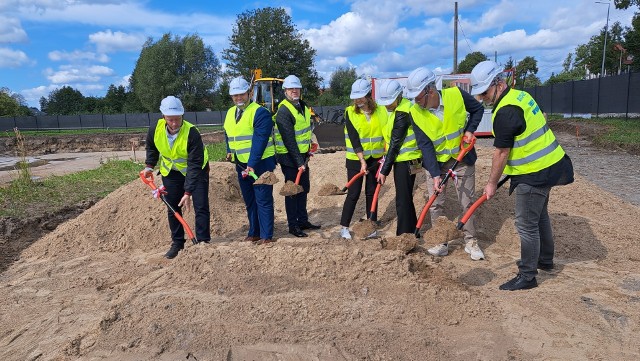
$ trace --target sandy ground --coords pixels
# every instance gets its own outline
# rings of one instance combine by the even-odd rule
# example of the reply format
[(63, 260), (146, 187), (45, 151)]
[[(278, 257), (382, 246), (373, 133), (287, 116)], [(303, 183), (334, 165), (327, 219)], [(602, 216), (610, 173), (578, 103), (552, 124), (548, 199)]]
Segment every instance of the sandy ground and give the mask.
[[(164, 205), (152, 199), (147, 187), (138, 180), (120, 188), (76, 218), (64, 223), (29, 247), (0, 276), (0, 360), (624, 360), (640, 360), (640, 232), (635, 225), (640, 217), (640, 207), (604, 191), (578, 173), (573, 185), (554, 188), (549, 206), (556, 240), (556, 270), (539, 274), (537, 289), (517, 292), (498, 291), (498, 286), (515, 275), (520, 244), (513, 224), (514, 199), (503, 189), (477, 211), (480, 243), (488, 259), (473, 262), (458, 241), (449, 256), (435, 259), (424, 250), (438, 241), (427, 232), (412, 253), (382, 247), (395, 232), (394, 188), (391, 178), (382, 189), (378, 213), (382, 222), (381, 239), (344, 241), (337, 237), (343, 196), (318, 197), (320, 186), (330, 182), (342, 187), (346, 181), (343, 152), (316, 155), (310, 162), (312, 187), (308, 207), (312, 222), (323, 224), (306, 239), (288, 237), (283, 196), (276, 195), (283, 183), (281, 171), (275, 170), (280, 181), (274, 188), (276, 203), (276, 242), (263, 247), (241, 242), (246, 234), (246, 216), (231, 165), (217, 162), (211, 172), (212, 245), (190, 245), (172, 262), (161, 257), (170, 245)], [(477, 188), (483, 187), (490, 167), (491, 143), (478, 143)], [(414, 199), (418, 210), (425, 203), (424, 175), (420, 175)], [(449, 220), (458, 217), (454, 192), (447, 192)], [(363, 201), (354, 218), (364, 215)]]

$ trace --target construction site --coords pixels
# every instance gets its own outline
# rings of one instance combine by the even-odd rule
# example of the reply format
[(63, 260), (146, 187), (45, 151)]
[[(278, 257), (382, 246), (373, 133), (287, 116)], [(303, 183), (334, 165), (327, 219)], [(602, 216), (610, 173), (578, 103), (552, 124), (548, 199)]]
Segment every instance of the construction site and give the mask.
[[(283, 183), (282, 172), (275, 170), (279, 183), (275, 185), (275, 243), (260, 246), (244, 241), (247, 230), (246, 213), (232, 163), (212, 162), (210, 189), (212, 243), (187, 246), (173, 261), (162, 257), (170, 242), (165, 208), (138, 178), (23, 247), (10, 258), (4, 256), (0, 278), (0, 360), (470, 360), (636, 360), (640, 358), (640, 272), (640, 232), (635, 225), (639, 216), (637, 155), (591, 148), (587, 139), (557, 131), (558, 139), (576, 164), (576, 183), (553, 189), (549, 207), (555, 240), (555, 269), (538, 274), (539, 288), (516, 292), (498, 291), (498, 285), (518, 272), (515, 262), (520, 256), (520, 243), (514, 224), (514, 200), (505, 187), (476, 211), (479, 240), (487, 259), (471, 261), (455, 228), (459, 211), (454, 192), (447, 192), (447, 220), (436, 226), (426, 220), (421, 238), (412, 244), (395, 242), (395, 191), (391, 181), (381, 189), (378, 214), (381, 225), (378, 238), (345, 240), (339, 237), (339, 216), (345, 196), (320, 196), (316, 193), (326, 184), (345, 184), (344, 151), (319, 152), (309, 162), (311, 185), (308, 208), (311, 221), (323, 227), (301, 239), (288, 235), (283, 197), (276, 194)], [(488, 177), (493, 148), (491, 139), (480, 139), (475, 145), (478, 153), (476, 193), (480, 192)], [(26, 230), (3, 226), (2, 249), (15, 247)], [(413, 201), (419, 210), (426, 202), (425, 174), (418, 175)], [(453, 239), (448, 257), (433, 257), (426, 252), (427, 247)], [(363, 198), (354, 217), (364, 219)], [(22, 224), (23, 228), (39, 228), (42, 224)], [(193, 224), (193, 214), (186, 214), (186, 222)]]

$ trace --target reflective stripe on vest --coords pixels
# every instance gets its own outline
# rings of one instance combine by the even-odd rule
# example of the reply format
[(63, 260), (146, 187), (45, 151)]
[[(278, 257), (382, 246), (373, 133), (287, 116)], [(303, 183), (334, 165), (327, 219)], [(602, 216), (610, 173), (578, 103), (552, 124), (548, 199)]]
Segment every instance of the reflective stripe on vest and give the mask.
[[(351, 123), (358, 134), (363, 150), (362, 152), (365, 159), (372, 157), (379, 158), (385, 153), (385, 145), (383, 132), (387, 121), (387, 112), (385, 106), (377, 106), (375, 110), (370, 116), (369, 122), (363, 112), (356, 113), (354, 105), (347, 107), (345, 111)], [(344, 129), (346, 148), (346, 158), (352, 160), (358, 160), (357, 154), (354, 150), (345, 125)]]
[[(403, 143), (395, 160), (395, 162), (399, 162), (417, 159), (421, 158), (422, 154), (418, 147), (412, 124), (410, 125), (405, 136)], [(387, 144), (390, 144), (397, 111), (408, 113), (410, 112), (411, 104), (412, 103), (403, 97), (400, 103), (393, 112), (389, 113), (385, 131), (384, 133)]]
[[(245, 108), (240, 119), (237, 123), (235, 117), (237, 106), (231, 107), (227, 112), (224, 123), (224, 129), (227, 136), (229, 149), (233, 155), (234, 159), (242, 163), (247, 163), (249, 159), (252, 146), (252, 142), (254, 130), (253, 124), (256, 112), (261, 107), (256, 103), (252, 102)], [(269, 137), (269, 140), (261, 158), (264, 159), (273, 156), (275, 153), (273, 137)]]
[(427, 109), (423, 109), (417, 103), (412, 106), (410, 111), (414, 122), (431, 140), (435, 148), (437, 161), (442, 163), (454, 158), (459, 154), (461, 139), (463, 135), (467, 118), (467, 114), (462, 96), (459, 88), (455, 87), (442, 89), (442, 100), (444, 107), (444, 113), (443, 120), (441, 120)]
[[(295, 120), (294, 128), (296, 144), (300, 153), (306, 153), (309, 151), (312, 137), (312, 128), (310, 119), (311, 117), (311, 112), (309, 108), (305, 106), (303, 115), (295, 107), (295, 106), (285, 99), (278, 106), (278, 112), (280, 111), (280, 107), (284, 106), (288, 109)], [(275, 126), (274, 132), (275, 136), (276, 152), (278, 154), (287, 154), (288, 150), (285, 146), (281, 135), (277, 126)], [(277, 111), (273, 118), (275, 122), (277, 115)]]
[[(154, 133), (154, 143), (160, 154), (160, 161), (159, 168), (162, 175), (167, 176), (171, 170), (176, 170), (185, 176), (187, 172), (188, 144), (188, 138), (190, 130), (194, 125), (184, 120), (175, 140), (172, 147), (169, 146), (166, 127), (166, 121), (162, 118), (158, 120)], [(209, 161), (207, 148), (204, 146), (204, 159), (202, 167), (203, 169)]]
[(553, 133), (547, 124), (542, 112), (531, 95), (526, 92), (510, 88), (506, 95), (501, 99), (499, 104), (493, 112), (492, 121), (493, 122), (497, 113), (503, 107), (509, 105), (517, 106), (523, 110), (526, 126), (525, 132), (515, 137), (514, 146), (510, 151), (504, 173), (510, 175), (519, 175), (533, 173), (549, 167), (557, 162), (564, 157), (565, 153), (557, 141)]

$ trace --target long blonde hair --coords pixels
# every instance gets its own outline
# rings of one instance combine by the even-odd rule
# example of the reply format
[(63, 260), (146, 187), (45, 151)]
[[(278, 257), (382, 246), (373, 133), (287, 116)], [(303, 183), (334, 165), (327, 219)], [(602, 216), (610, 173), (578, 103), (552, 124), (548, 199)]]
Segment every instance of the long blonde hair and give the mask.
[[(372, 98), (371, 93), (369, 93), (365, 96), (366, 102), (365, 104), (367, 109), (372, 112), (376, 109), (377, 105), (374, 99)], [(360, 114), (361, 110), (357, 105), (355, 101), (355, 99), (353, 102), (354, 110), (356, 114)]]

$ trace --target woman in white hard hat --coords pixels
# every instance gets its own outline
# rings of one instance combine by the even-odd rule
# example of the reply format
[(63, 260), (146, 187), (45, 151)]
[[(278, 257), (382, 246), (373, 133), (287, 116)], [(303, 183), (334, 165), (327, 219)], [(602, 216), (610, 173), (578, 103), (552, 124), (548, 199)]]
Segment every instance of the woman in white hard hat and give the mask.
[(413, 130), (410, 112), (411, 102), (402, 96), (403, 88), (397, 80), (388, 80), (381, 83), (376, 89), (376, 95), (378, 104), (385, 106), (389, 114), (387, 123), (383, 134), (388, 147), (384, 162), (377, 177), (379, 183), (384, 184), (393, 166), (394, 178), (394, 183), (396, 190), (396, 204), (397, 222), (396, 235), (414, 232), (417, 222), (416, 212), (413, 200), (413, 192), (416, 174), (420, 168), (422, 154), (418, 147), (415, 134)]
[[(384, 154), (385, 150), (385, 144), (383, 136), (383, 132), (387, 119), (387, 111), (385, 107), (377, 105), (371, 94), (371, 82), (364, 79), (357, 79), (352, 85), (350, 96), (354, 103), (345, 109), (345, 129), (346, 157), (347, 179), (351, 179), (360, 172), (366, 172), (365, 181), (366, 213), (368, 219), (377, 222), (376, 215), (370, 212), (377, 183), (376, 176), (377, 170), (376, 166)], [(359, 178), (353, 185), (348, 188), (348, 192), (343, 207), (340, 224), (343, 226), (340, 233), (342, 238), (351, 239), (349, 228), (355, 208), (361, 193), (363, 178)]]
[(252, 172), (258, 176), (275, 169), (275, 150), (272, 136), (273, 126), (270, 112), (265, 108), (250, 100), (250, 90), (251, 86), (243, 77), (236, 77), (230, 82), (229, 93), (235, 105), (228, 110), (224, 122), (225, 138), (227, 146), (227, 159), (235, 163), (242, 195), (245, 203), (249, 225), (248, 233), (244, 241), (248, 241), (258, 244), (265, 244), (273, 242), (274, 224), (274, 208), (273, 185), (267, 184), (254, 184), (254, 179), (248, 174)]
[(276, 126), (275, 130), (276, 152), (276, 159), (280, 165), (286, 181), (295, 182), (299, 169), (303, 171), (298, 184), (303, 187), (303, 192), (285, 197), (285, 204), (289, 233), (297, 237), (308, 237), (306, 230), (316, 230), (321, 228), (309, 221), (307, 209), (307, 196), (310, 190), (310, 174), (308, 164), (312, 140), (311, 109), (301, 99), (302, 83), (296, 75), (290, 75), (285, 78), (282, 86), (285, 92), (285, 98), (279, 105), (275, 116)]
[[(168, 96), (161, 101), (160, 110), (163, 115), (157, 122), (155, 126), (150, 127), (146, 140), (146, 156), (144, 174), (146, 178), (150, 177), (155, 166), (159, 163), (159, 171), (162, 176), (162, 182), (167, 191), (166, 200), (176, 212), (182, 215), (182, 206), (186, 212), (190, 209), (192, 197), (195, 214), (195, 235), (197, 240), (208, 243), (210, 239), (210, 214), (208, 193), (209, 189), (209, 159), (200, 134), (196, 127), (183, 119), (184, 109), (180, 100), (173, 96)], [(168, 219), (171, 232), (172, 244), (165, 257), (171, 259), (177, 256), (184, 247), (185, 242), (184, 229), (172, 211), (168, 209)]]
[(549, 127), (541, 110), (531, 95), (524, 91), (510, 88), (503, 79), (503, 67), (492, 61), (484, 61), (477, 64), (471, 72), (471, 94), (477, 96), (486, 104), (494, 108), (492, 117), (494, 140), (494, 151), (489, 179), (484, 189), (487, 199), (495, 195), (500, 177), (505, 174), (510, 176), (510, 193), (515, 191), (515, 225), (520, 237), (521, 255), (517, 262), (518, 272), (516, 277), (499, 286), (501, 290), (522, 290), (537, 287), (538, 268), (547, 271), (554, 269), (554, 242), (551, 223), (547, 208), (552, 186), (569, 184), (574, 181), (572, 161), (560, 145)]

